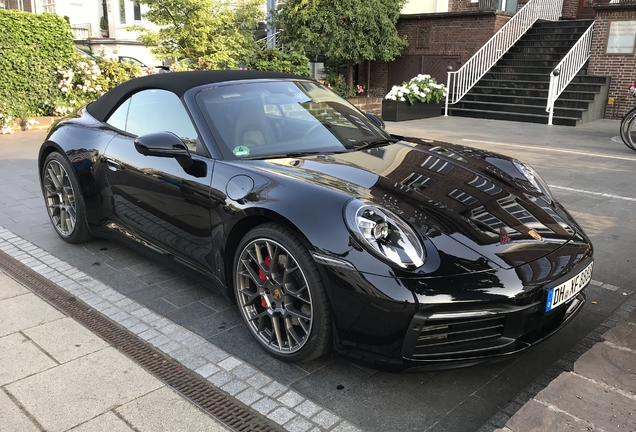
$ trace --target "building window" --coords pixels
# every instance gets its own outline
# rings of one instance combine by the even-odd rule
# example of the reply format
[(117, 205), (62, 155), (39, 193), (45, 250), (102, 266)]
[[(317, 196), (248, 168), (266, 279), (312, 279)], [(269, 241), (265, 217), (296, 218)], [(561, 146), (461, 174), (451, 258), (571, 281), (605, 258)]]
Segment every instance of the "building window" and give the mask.
[(636, 21), (613, 21), (610, 23), (606, 52), (609, 54), (633, 54), (636, 40)]
[(55, 7), (54, 0), (43, 0), (42, 3), (42, 11), (48, 13), (55, 13)]
[(119, 0), (119, 11), (120, 23), (122, 24), (126, 24), (126, 13), (125, 0)]
[(141, 7), (139, 2), (135, 1), (133, 3), (133, 8), (134, 20), (137, 21), (141, 21)]

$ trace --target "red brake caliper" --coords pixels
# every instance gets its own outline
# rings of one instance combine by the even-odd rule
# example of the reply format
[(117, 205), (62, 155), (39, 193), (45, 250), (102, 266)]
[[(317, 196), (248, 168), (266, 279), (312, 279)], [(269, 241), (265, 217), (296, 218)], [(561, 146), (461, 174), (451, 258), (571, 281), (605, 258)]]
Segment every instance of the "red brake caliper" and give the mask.
[[(260, 268), (258, 273), (261, 280), (264, 281), (267, 279), (265, 274)], [(266, 300), (264, 296), (262, 296), (261, 299), (261, 304), (263, 308), (268, 308), (268, 306)], [(269, 268), (271, 264), (271, 259), (268, 255), (264, 260), (265, 266), (266, 264)]]

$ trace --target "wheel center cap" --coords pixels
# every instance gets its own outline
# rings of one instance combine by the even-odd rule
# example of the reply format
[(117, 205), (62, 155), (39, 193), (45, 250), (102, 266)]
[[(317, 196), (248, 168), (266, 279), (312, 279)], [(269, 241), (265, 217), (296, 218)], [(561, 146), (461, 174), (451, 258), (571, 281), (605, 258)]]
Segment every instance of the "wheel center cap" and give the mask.
[(275, 289), (272, 294), (272, 297), (277, 301), (281, 299), (282, 295), (279, 289)]

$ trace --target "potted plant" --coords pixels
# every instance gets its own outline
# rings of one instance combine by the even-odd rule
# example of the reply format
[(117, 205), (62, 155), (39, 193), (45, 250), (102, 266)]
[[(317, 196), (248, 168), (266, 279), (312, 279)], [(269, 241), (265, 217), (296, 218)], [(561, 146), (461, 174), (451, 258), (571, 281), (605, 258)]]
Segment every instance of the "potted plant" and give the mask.
[(102, 37), (108, 37), (109, 35), (108, 27), (108, 23), (107, 19), (103, 16), (100, 19), (100, 26)]
[(442, 105), (442, 100), (446, 97), (447, 89), (443, 84), (438, 84), (436, 79), (426, 74), (420, 74), (399, 86), (393, 86), (390, 92), (386, 95), (382, 105), (382, 116), (385, 121), (401, 121), (433, 117), (441, 115)]

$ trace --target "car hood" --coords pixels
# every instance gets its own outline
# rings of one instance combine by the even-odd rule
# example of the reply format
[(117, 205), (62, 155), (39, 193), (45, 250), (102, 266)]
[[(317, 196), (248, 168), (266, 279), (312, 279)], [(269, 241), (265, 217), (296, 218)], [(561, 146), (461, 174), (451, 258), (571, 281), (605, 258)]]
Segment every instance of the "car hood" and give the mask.
[(409, 138), (404, 138), (398, 143), (363, 151), (296, 158), (267, 160), (268, 170), (314, 183), (372, 202), (402, 216), (435, 243), (447, 242), (449, 236), (502, 268), (512, 268), (538, 259), (560, 248), (580, 230), (569, 214), (552, 198), (537, 191), (516, 167), (511, 158), (483, 150), (441, 142)]

